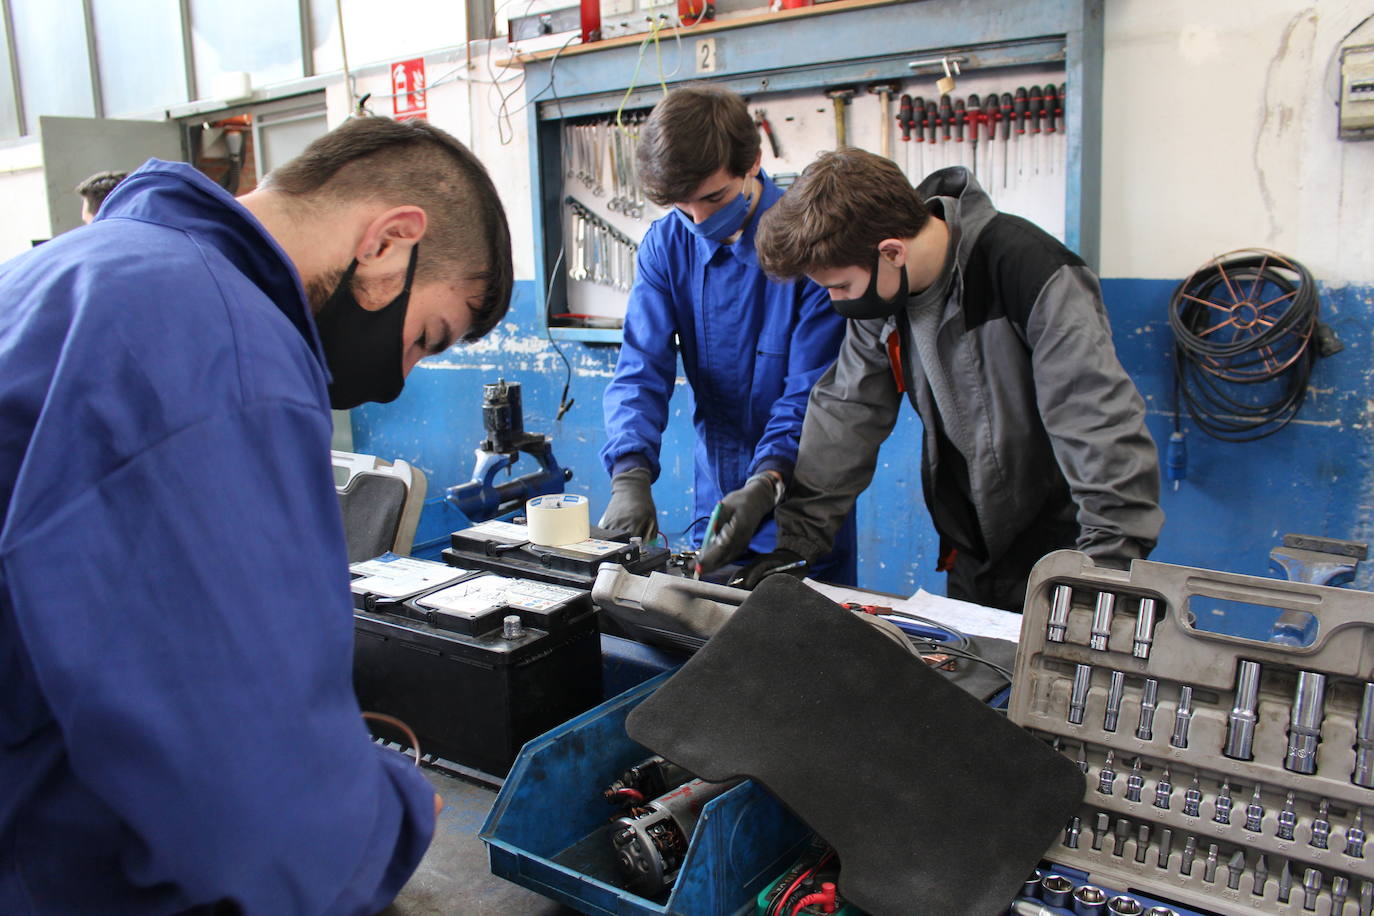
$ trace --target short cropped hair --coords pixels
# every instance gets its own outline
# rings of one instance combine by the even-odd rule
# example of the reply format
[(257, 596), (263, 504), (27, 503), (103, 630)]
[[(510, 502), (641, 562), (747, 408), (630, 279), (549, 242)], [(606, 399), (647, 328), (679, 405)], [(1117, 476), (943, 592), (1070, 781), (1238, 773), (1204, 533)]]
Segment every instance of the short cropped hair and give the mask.
[(76, 186), (75, 192), (86, 200), (89, 211), (93, 216), (98, 212), (104, 201), (117, 185), (127, 177), (127, 173), (120, 171), (103, 171), (91, 175)]
[(891, 160), (854, 147), (822, 153), (761, 219), (755, 242), (759, 262), (766, 272), (778, 278), (791, 279), (830, 269), (872, 265), (879, 243), (887, 238), (912, 239), (925, 225), (931, 213), (899, 168)]
[(748, 173), (758, 159), (761, 147), (759, 133), (742, 98), (733, 92), (707, 84), (692, 84), (671, 90), (655, 107), (640, 131), (637, 153), (637, 166), (646, 197), (663, 208), (686, 200), (704, 181), (723, 167), (733, 176), (740, 177)]
[(378, 200), (390, 206), (415, 205), (427, 212), (427, 226), (417, 267), (417, 280), (435, 281), (474, 280), (486, 282), (482, 301), (473, 308), (472, 324), (464, 339), (474, 341), (489, 332), (507, 312), (514, 280), (509, 225), (497, 191), (485, 167), (464, 144), (424, 119), (397, 121), (378, 116), (357, 116), (313, 141), (300, 155), (269, 173), (260, 186), (309, 201)]

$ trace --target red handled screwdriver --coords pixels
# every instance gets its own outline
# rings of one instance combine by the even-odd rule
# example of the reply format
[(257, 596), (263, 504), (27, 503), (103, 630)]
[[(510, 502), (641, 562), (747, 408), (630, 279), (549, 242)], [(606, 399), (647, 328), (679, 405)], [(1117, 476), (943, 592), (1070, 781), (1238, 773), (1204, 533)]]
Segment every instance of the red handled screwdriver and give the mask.
[(1045, 130), (1047, 135), (1048, 165), (1047, 171), (1052, 175), (1055, 171), (1055, 162), (1057, 158), (1058, 144), (1056, 136), (1060, 111), (1058, 105), (1058, 94), (1056, 88), (1052, 83), (1044, 87)]
[(1032, 162), (1032, 173), (1039, 174), (1038, 153), (1039, 142), (1038, 138), (1041, 132), (1041, 119), (1043, 111), (1043, 103), (1042, 86), (1035, 85), (1030, 88), (1028, 96), (1028, 116), (1030, 123), (1028, 142), (1030, 147)]
[(998, 98), (996, 93), (990, 93), (985, 100), (981, 118), (986, 142), (988, 174), (987, 186), (991, 187), (993, 183), (994, 168), (993, 142), (995, 135), (996, 123), (998, 119)]
[(911, 138), (912, 98), (909, 94), (904, 94), (900, 97), (898, 113), (896, 119), (898, 126), (901, 131), (901, 139), (904, 144), (909, 144), (903, 147), (904, 155), (905, 170), (909, 181), (911, 169), (909, 142)]
[(1024, 174), (1024, 138), (1026, 130), (1025, 124), (1028, 112), (1028, 94), (1025, 87), (1019, 87), (1015, 90), (1013, 105), (1013, 115), (1016, 123), (1018, 171), (1018, 178)]
[(918, 96), (913, 98), (912, 107), (909, 123), (914, 134), (916, 142), (923, 145), (917, 147), (917, 169), (913, 185), (918, 184), (925, 174), (925, 132), (924, 128), (925, 110), (925, 100)]
[(962, 165), (964, 161), (964, 136), (967, 118), (966, 107), (963, 99), (954, 100), (952, 118), (955, 140), (958, 145), (955, 149), (957, 164)]
[(972, 166), (974, 177), (978, 176), (978, 150), (979, 128), (981, 117), (981, 97), (976, 93), (970, 95), (967, 101), (966, 112), (966, 117), (968, 136), (971, 143)]
[(1013, 115), (1013, 98), (1011, 94), (1003, 92), (1000, 97), (999, 104), (999, 138), (1002, 144), (1003, 153), (1002, 184), (1004, 189), (1007, 185), (1008, 161), (1008, 148), (1010, 144), (1010, 126)]
[(949, 94), (942, 94), (939, 103), (939, 112), (941, 132), (941, 137), (944, 153), (941, 160), (942, 167), (949, 165), (952, 152), (948, 144), (952, 141), (951, 129), (953, 118), (953, 107)]
[(938, 168), (937, 155), (937, 133), (939, 118), (938, 104), (934, 99), (926, 103), (924, 123), (926, 140), (930, 145), (929, 150), (931, 161), (926, 165), (927, 172), (933, 172)]

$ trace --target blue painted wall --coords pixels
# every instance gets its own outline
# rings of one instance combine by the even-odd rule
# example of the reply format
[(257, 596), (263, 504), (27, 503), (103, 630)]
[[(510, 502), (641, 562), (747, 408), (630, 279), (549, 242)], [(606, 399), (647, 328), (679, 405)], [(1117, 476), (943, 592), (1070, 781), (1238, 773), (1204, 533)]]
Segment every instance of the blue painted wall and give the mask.
[[(1166, 486), (1162, 501), (1168, 518), (1155, 558), (1168, 562), (1265, 575), (1269, 550), (1288, 531), (1368, 540), (1373, 535), (1374, 467), (1370, 458), (1374, 397), (1370, 357), (1374, 287), (1345, 287), (1323, 290), (1322, 313), (1345, 343), (1345, 351), (1316, 365), (1307, 402), (1295, 423), (1272, 438), (1251, 444), (1222, 444), (1194, 431), (1188, 436), (1189, 476), (1177, 493)], [(357, 451), (410, 461), (429, 475), (431, 497), (470, 476), (474, 450), (481, 437), (480, 386), (499, 377), (523, 383), (526, 429), (554, 435), (557, 459), (576, 473), (567, 490), (588, 496), (599, 513), (610, 493), (598, 452), (603, 438), (600, 394), (612, 374), (618, 350), (613, 345), (562, 344), (572, 368), (571, 395), (577, 402), (560, 423), (553, 422), (566, 373), (563, 362), (543, 333), (534, 283), (518, 282), (510, 316), (496, 332), (477, 344), (458, 347), (417, 367), (396, 403), (363, 407), (352, 414)], [(937, 546), (924, 509), (916, 460), (921, 424), (908, 409), (882, 450), (875, 482), (859, 503), (861, 585), (905, 595), (920, 587), (943, 594), (943, 576), (933, 573)], [(1167, 323), (1167, 303), (1176, 281), (1111, 279), (1102, 281), (1121, 359), (1148, 401), (1150, 430), (1162, 446), (1172, 429), (1171, 338)], [(691, 396), (680, 376), (663, 453), (663, 474), (654, 489), (663, 531), (680, 533), (691, 524)], [(429, 528), (444, 529), (437, 505), (427, 510)], [(1371, 588), (1371, 572), (1364, 571), (1355, 585)], [(525, 458), (514, 473), (534, 469)]]

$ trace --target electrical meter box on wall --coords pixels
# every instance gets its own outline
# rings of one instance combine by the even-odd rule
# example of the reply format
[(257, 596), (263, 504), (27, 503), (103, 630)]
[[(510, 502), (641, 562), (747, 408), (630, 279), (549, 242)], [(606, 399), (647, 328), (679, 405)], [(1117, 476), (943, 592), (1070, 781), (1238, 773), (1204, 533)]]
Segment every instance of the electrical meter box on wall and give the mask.
[(1338, 135), (1340, 139), (1374, 139), (1374, 44), (1343, 48), (1341, 52), (1341, 84), (1339, 102), (1339, 128)]

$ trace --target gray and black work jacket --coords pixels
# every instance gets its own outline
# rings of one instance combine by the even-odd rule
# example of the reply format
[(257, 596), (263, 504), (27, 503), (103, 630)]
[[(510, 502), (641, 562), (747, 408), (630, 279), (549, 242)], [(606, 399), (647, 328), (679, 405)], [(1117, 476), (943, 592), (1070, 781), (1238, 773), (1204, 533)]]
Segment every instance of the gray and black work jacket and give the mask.
[(778, 508), (779, 546), (811, 558), (824, 553), (856, 498), (872, 480), (879, 448), (893, 428), (902, 399), (893, 360), (902, 364), (901, 384), (923, 421), (922, 474), (926, 502), (942, 540), (993, 564), (1039, 525), (1077, 522), (1077, 549), (1116, 566), (1149, 554), (1161, 528), (1158, 451), (1144, 424), (1145, 404), (1116, 356), (1097, 278), (1081, 260), (1050, 235), (1024, 219), (999, 212), (965, 167), (950, 167), (931, 174), (917, 190), (950, 229), (950, 249), (942, 276), (894, 318), (850, 321), (836, 362), (811, 391), (789, 500)]

